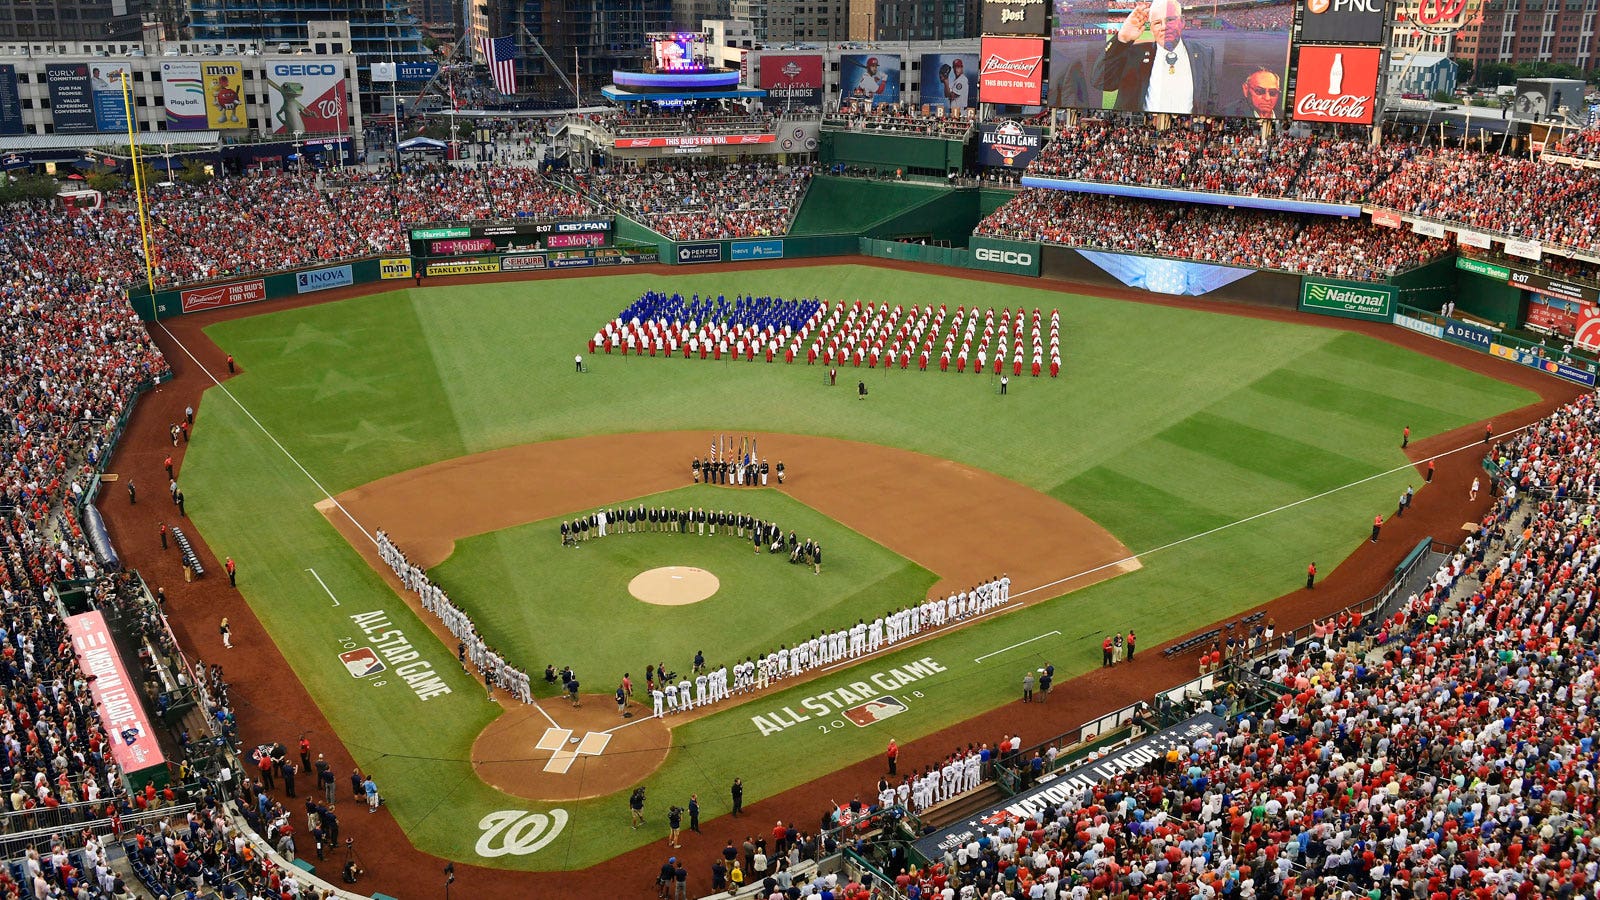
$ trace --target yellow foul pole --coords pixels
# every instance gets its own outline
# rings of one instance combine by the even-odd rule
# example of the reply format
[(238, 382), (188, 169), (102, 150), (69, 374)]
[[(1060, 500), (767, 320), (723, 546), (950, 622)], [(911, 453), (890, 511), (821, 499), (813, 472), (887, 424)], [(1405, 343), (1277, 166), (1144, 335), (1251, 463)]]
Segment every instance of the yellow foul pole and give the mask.
[(130, 71), (124, 68), (119, 74), (122, 85), (125, 113), (128, 125), (129, 146), (135, 191), (135, 200), (139, 218), (145, 270), (151, 306), (152, 321), (159, 320), (151, 254), (152, 248), (145, 204), (145, 190), (137, 147), (137, 126), (132, 99)]

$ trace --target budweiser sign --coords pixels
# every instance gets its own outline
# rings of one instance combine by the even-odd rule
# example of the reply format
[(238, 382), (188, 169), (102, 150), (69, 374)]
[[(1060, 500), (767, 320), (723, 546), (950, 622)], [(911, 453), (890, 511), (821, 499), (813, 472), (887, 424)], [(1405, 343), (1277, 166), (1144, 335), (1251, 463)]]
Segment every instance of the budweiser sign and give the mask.
[(1344, 94), (1334, 97), (1323, 97), (1314, 92), (1301, 92), (1297, 99), (1294, 119), (1315, 119), (1319, 121), (1335, 121), (1361, 123), (1371, 123), (1373, 116), (1372, 97)]
[(1043, 92), (1043, 73), (1044, 41), (1033, 38), (1015, 38), (985, 37), (982, 41), (982, 60), (979, 76), (979, 94), (981, 102), (1028, 106), (1039, 105)]
[(1302, 45), (1299, 50), (1293, 120), (1352, 124), (1371, 124), (1375, 119), (1377, 90), (1381, 48), (1372, 47)]
[(1037, 68), (1042, 58), (1042, 54), (1027, 58), (1012, 60), (1003, 58), (997, 55), (989, 55), (983, 63), (982, 72), (985, 76), (991, 75), (1008, 74), (1025, 78), (1031, 77)]

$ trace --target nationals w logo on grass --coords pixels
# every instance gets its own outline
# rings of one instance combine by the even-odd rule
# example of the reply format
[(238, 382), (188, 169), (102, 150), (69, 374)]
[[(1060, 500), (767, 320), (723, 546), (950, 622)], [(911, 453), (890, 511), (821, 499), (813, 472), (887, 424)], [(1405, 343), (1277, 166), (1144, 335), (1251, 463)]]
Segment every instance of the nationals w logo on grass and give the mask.
[(864, 727), (908, 710), (906, 704), (893, 696), (876, 699), (860, 705), (843, 710), (844, 717), (859, 727)]
[(364, 678), (386, 670), (386, 665), (371, 648), (358, 648), (353, 650), (343, 652), (339, 654), (339, 658), (354, 678)]

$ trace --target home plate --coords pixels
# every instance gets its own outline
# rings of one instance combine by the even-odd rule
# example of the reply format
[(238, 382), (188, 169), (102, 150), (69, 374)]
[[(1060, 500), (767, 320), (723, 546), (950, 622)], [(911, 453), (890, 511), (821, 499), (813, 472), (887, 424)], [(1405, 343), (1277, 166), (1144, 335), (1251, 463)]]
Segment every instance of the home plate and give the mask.
[(536, 744), (536, 749), (548, 751), (559, 750), (571, 735), (571, 730), (551, 727), (547, 729)]

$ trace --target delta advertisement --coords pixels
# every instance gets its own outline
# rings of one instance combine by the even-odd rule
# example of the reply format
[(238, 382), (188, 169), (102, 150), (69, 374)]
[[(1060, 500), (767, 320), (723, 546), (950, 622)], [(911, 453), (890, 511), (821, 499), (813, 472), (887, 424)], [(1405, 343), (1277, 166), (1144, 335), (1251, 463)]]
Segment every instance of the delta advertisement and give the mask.
[(981, 47), (982, 62), (979, 77), (979, 95), (982, 102), (1026, 106), (1038, 106), (1043, 95), (1045, 42), (1039, 39), (1003, 37), (983, 37)]
[(160, 68), (165, 114), (169, 131), (205, 130), (208, 125), (205, 92), (202, 84), (201, 63), (196, 60), (180, 61), (162, 61)]
[(139, 690), (122, 663), (104, 618), (97, 610), (68, 617), (65, 621), (72, 646), (103, 727), (109, 736), (112, 756), (123, 773), (128, 774), (163, 765), (165, 761), (145, 713)]
[(266, 66), (266, 76), (270, 127), (273, 134), (309, 134), (342, 132), (347, 130), (346, 89), (342, 60), (326, 57), (297, 57), (291, 60), (270, 61)]
[(1382, 42), (1385, 19), (1385, 0), (1305, 0), (1301, 29), (1301, 40), (1307, 42), (1323, 42), (1365, 44), (1378, 44)]
[(1301, 46), (1298, 50), (1298, 60), (1295, 103), (1292, 116), (1294, 120), (1369, 125), (1374, 121), (1379, 70), (1382, 51), (1379, 47), (1347, 47)]
[(874, 53), (870, 54), (844, 54), (840, 56), (840, 74), (841, 96), (845, 101), (871, 105), (893, 104), (900, 102), (901, 80), (901, 57), (897, 54)]
[(202, 91), (208, 129), (225, 130), (244, 129), (250, 126), (248, 110), (243, 89), (243, 64), (233, 59), (201, 62), (202, 70)]
[(10, 64), (0, 64), (0, 136), (12, 136), (25, 134), (15, 66)]
[(1252, 4), (1228, 8), (1198, 7), (1189, 10), (1176, 0), (1139, 0), (1130, 6), (1109, 6), (1102, 0), (1055, 0), (1057, 20), (1051, 43), (1049, 105), (1061, 107), (1270, 119), (1281, 114), (1294, 8), (1291, 2)]
[(96, 132), (96, 123), (93, 96), (87, 63), (54, 63), (45, 65), (45, 71), (55, 134), (87, 134)]
[(1050, 7), (1048, 0), (981, 0), (981, 30), (983, 34), (1042, 36), (1048, 34)]
[(91, 65), (91, 86), (97, 131), (103, 132), (124, 133), (128, 130), (127, 101), (124, 92), (122, 78), (131, 78), (129, 67), (125, 64)]
[(820, 107), (823, 94), (823, 57), (818, 54), (764, 54), (760, 60), (759, 88), (768, 91), (767, 106), (787, 106)]
[(994, 168), (1007, 168), (1021, 172), (1037, 157), (1042, 147), (1043, 139), (1043, 128), (1025, 126), (1014, 120), (1005, 120), (998, 122), (986, 122), (979, 127), (979, 166)]
[(979, 100), (974, 88), (980, 67), (979, 54), (922, 54), (921, 61), (920, 103), (931, 108), (949, 111), (958, 111), (977, 106)]

